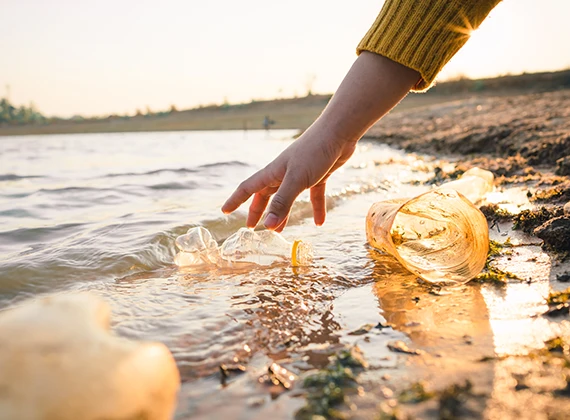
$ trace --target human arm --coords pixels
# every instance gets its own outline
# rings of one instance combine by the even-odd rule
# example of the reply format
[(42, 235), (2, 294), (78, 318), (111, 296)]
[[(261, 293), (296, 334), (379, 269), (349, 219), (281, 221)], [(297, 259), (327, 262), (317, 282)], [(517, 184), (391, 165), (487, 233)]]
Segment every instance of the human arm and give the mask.
[(325, 188), (328, 177), (352, 155), (357, 141), (369, 127), (396, 105), (410, 90), (427, 90), (439, 71), (467, 40), (471, 31), (477, 28), (492, 9), (501, 0), (387, 0), (376, 20), (357, 48), (360, 55), (343, 81), (324, 112), (306, 132), (267, 166), (242, 183), (221, 208), (226, 213), (234, 211), (253, 194), (254, 198), (249, 210), (247, 225), (252, 228), (258, 223), (273, 195), (265, 222), (267, 228), (281, 231), (284, 227), (294, 199), (304, 190), (309, 188), (315, 223), (320, 226), (325, 220)]
[(315, 223), (320, 226), (324, 221), (326, 212), (325, 197), (326, 182), (331, 173), (344, 164), (352, 154), (358, 141), (368, 128), (398, 103), (420, 79), (419, 73), (378, 54), (367, 52), (363, 52), (357, 59), (320, 117), (294, 142), (274, 160), (242, 183), (221, 208), (226, 213), (234, 211), (250, 197), (254, 196), (248, 215), (247, 226), (254, 227), (259, 221), (273, 195), (264, 223), (267, 228), (281, 231), (285, 226), (293, 202), (302, 191), (309, 188)]

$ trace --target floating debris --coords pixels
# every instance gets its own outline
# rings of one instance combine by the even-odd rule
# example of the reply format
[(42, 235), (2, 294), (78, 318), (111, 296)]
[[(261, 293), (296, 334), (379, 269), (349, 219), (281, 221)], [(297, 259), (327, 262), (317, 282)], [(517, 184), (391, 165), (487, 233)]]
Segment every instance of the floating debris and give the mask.
[(391, 342), (387, 344), (388, 349), (394, 352), (397, 352), (412, 355), (420, 355), (425, 353), (424, 351), (417, 349), (411, 349), (407, 344), (400, 340), (392, 342)]
[(276, 363), (272, 363), (268, 368), (268, 372), (270, 375), (273, 384), (282, 386), (286, 389), (291, 389), (297, 379), (296, 375), (290, 371)]
[(391, 324), (384, 324), (380, 322), (374, 327), (377, 329), (381, 330), (389, 328), (393, 328)]
[(221, 385), (223, 386), (227, 385), (228, 380), (232, 377), (245, 372), (247, 368), (243, 365), (239, 364), (230, 365), (222, 364), (219, 366)]
[(372, 324), (366, 324), (357, 329), (348, 333), (348, 335), (352, 335), (355, 336), (359, 335), (363, 335), (371, 331), (375, 326)]
[(557, 281), (567, 283), (565, 282), (570, 282), (570, 272), (566, 272), (562, 274), (556, 276), (556, 279)]
[(272, 398), (276, 398), (284, 392), (290, 390), (294, 385), (298, 378), (294, 373), (274, 362), (267, 368), (267, 372), (259, 377), (258, 381), (263, 384), (269, 386)]

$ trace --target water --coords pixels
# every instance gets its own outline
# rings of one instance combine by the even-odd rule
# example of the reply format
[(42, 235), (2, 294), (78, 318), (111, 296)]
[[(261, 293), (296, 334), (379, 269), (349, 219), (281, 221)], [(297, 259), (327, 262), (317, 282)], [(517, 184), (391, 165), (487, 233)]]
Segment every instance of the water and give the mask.
[[(256, 378), (275, 360), (299, 374), (326, 365), (327, 357), (342, 347), (358, 342), (372, 366), (396, 367), (397, 359), (388, 357), (386, 341), (418, 336), (409, 331), (408, 321), (399, 322), (401, 306), (410, 310), (405, 317), (414, 318), (414, 308), (408, 308), (414, 296), (427, 290), (390, 258), (379, 256), (366, 245), (364, 220), (371, 203), (385, 199), (419, 194), (428, 188), (405, 183), (427, 177), (425, 162), (384, 146), (362, 141), (351, 160), (332, 176), (328, 184), (328, 220), (323, 227), (315, 227), (306, 194), (296, 204), (284, 235), (288, 240), (301, 239), (313, 244), (316, 260), (312, 266), (295, 268), (282, 264), (238, 270), (212, 268), (202, 271), (178, 269), (173, 263), (176, 237), (186, 232), (189, 227), (201, 225), (209, 229), (219, 243), (245, 224), (245, 209), (226, 217), (219, 208), (239, 182), (266, 164), (292, 141), (293, 131), (234, 131), (61, 135), (0, 138), (0, 311), (25, 299), (47, 294), (89, 290), (105, 298), (113, 308), (113, 331), (125, 337), (164, 342), (175, 356), (183, 382), (176, 416), (214, 417), (271, 413), (288, 418), (303, 402), (303, 398), (285, 393), (275, 401)], [(397, 327), (364, 339), (347, 334), (358, 325), (389, 320)], [(239, 360), (249, 371), (224, 387), (220, 386), (219, 365)], [(421, 334), (420, 346), (441, 334), (435, 327)], [(498, 296), (489, 290), (484, 298), (491, 303)], [(484, 302), (478, 290), (476, 302)]]

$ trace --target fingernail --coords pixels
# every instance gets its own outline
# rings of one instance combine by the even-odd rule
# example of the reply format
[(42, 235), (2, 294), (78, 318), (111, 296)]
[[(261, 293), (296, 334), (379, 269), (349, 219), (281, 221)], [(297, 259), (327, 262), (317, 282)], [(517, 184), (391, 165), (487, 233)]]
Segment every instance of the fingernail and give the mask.
[(264, 226), (269, 229), (273, 229), (277, 227), (278, 226), (279, 218), (274, 214), (273, 213), (269, 213), (266, 217), (264, 221)]

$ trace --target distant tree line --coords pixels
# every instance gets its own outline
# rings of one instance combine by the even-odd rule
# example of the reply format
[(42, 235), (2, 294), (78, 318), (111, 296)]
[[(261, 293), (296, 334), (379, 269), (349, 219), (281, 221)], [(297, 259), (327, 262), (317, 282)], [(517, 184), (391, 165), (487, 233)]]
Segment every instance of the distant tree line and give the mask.
[(0, 101), (0, 124), (4, 123), (13, 124), (23, 124), (43, 122), (47, 119), (43, 115), (36, 110), (34, 105), (32, 102), (29, 107), (23, 106), (17, 107), (11, 104), (7, 98), (2, 98)]

